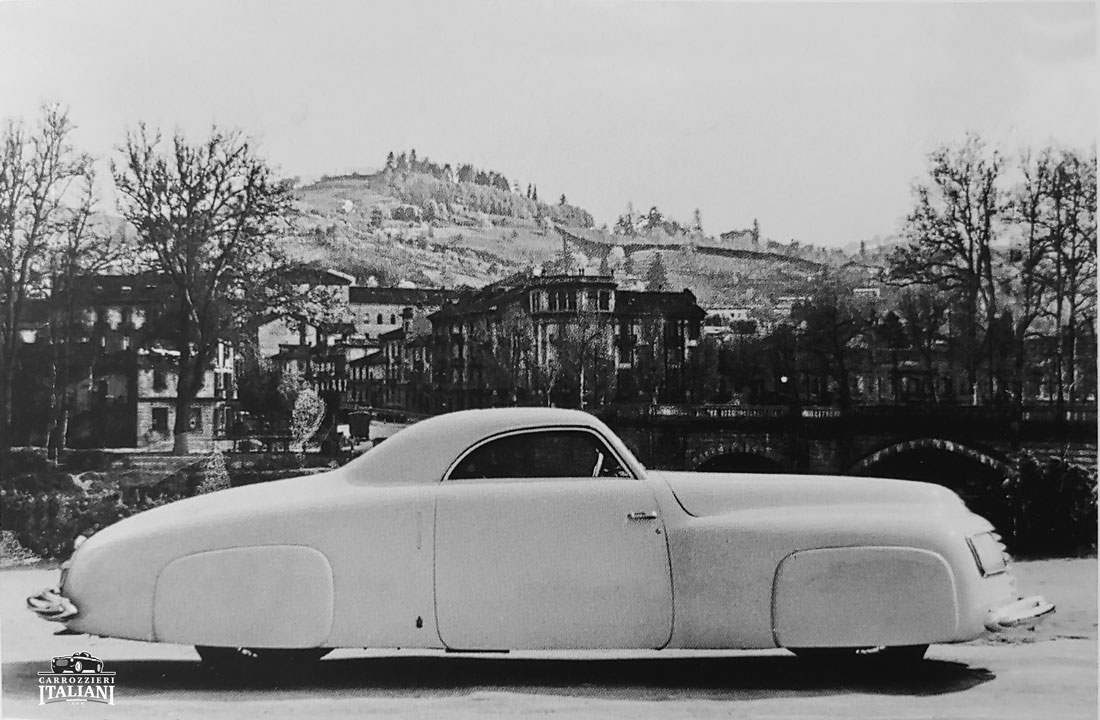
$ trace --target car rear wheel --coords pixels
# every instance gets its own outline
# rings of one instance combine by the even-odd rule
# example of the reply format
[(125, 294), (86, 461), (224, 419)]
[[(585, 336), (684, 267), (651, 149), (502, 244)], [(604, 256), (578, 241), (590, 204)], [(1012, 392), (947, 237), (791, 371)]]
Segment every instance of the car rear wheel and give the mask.
[(329, 648), (283, 649), (196, 646), (196, 650), (204, 665), (212, 670), (227, 672), (243, 672), (262, 671), (266, 673), (281, 671), (305, 671), (331, 651)]
[(83, 670), (83, 664), (81, 660), (76, 660), (73, 664), (73, 670), (77, 673), (81, 673)]
[(883, 664), (897, 666), (917, 663), (923, 659), (928, 648), (927, 644), (919, 645), (879, 647), (811, 648), (790, 648), (791, 652), (803, 659), (817, 663), (854, 663)]

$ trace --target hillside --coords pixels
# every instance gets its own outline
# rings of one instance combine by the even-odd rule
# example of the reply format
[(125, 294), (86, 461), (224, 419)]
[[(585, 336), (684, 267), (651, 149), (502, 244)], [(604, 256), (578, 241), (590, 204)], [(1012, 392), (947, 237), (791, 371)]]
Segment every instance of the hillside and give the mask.
[[(592, 216), (583, 209), (566, 203), (548, 204), (531, 197), (531, 186), (525, 195), (498, 173), (480, 173), (486, 182), (448, 180), (450, 171), (423, 160), (420, 170), (395, 170), (390, 166), (374, 174), (331, 177), (298, 189), (300, 212), (299, 235), (288, 242), (287, 250), (298, 260), (349, 272), (365, 283), (372, 277), (380, 284), (407, 284), (437, 287), (480, 286), (522, 270), (589, 272), (612, 271), (623, 287), (640, 287), (655, 256), (659, 253), (671, 288), (690, 288), (706, 305), (763, 302), (781, 295), (808, 294), (822, 273), (851, 259), (842, 251), (770, 242), (749, 247), (726, 236), (714, 238), (687, 231), (670, 236), (664, 229), (621, 236), (593, 226)], [(563, 262), (563, 244), (569, 255)]]

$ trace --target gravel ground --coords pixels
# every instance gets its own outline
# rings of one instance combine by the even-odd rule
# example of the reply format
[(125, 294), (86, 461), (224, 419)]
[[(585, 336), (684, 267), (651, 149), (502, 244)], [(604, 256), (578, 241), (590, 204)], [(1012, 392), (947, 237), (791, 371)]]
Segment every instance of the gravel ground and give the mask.
[[(1025, 561), (1015, 565), (1021, 593), (1044, 593), (1060, 610), (1037, 630), (959, 645), (933, 646), (921, 667), (903, 674), (815, 668), (782, 651), (744, 652), (635, 652), (517, 653), (506, 656), (443, 655), (439, 653), (338, 651), (322, 662), (314, 673), (280, 686), (274, 682), (234, 682), (203, 672), (191, 647), (51, 634), (57, 627), (35, 619), (23, 608), (24, 597), (55, 581), (57, 570), (11, 570), (0, 573), (0, 650), (3, 662), (3, 717), (36, 718), (59, 717), (103, 718), (344, 717), (430, 718), (544, 716), (575, 718), (763, 717), (768, 718), (1097, 718), (1097, 561), (1093, 559)], [(81, 650), (100, 656), (117, 675), (116, 706), (37, 705), (37, 672), (48, 670), (48, 658)]]

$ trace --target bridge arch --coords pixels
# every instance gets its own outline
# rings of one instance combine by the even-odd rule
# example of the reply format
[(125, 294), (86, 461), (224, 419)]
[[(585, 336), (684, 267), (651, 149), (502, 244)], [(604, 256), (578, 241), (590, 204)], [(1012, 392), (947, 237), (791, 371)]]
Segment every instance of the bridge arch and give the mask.
[(785, 457), (770, 447), (750, 442), (723, 442), (708, 447), (693, 455), (690, 462), (691, 469), (700, 472), (779, 472), (790, 469)]
[(957, 442), (940, 438), (919, 438), (894, 444), (874, 452), (860, 460), (851, 467), (848, 474), (855, 475), (862, 475), (877, 465), (881, 465), (898, 455), (923, 451), (928, 451), (954, 454), (990, 468), (1006, 478), (1014, 476), (1016, 471), (1013, 465), (997, 453), (979, 449)]

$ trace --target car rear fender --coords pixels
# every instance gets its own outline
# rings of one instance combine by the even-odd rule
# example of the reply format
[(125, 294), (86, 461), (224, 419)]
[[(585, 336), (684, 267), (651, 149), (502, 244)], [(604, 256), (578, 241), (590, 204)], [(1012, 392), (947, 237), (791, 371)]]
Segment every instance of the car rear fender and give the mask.
[(333, 571), (325, 555), (311, 547), (291, 545), (231, 548), (186, 555), (167, 564), (157, 578), (153, 607), (154, 633), (157, 641), (201, 645), (285, 648), (301, 648), (322, 646), (330, 635), (333, 621)]

